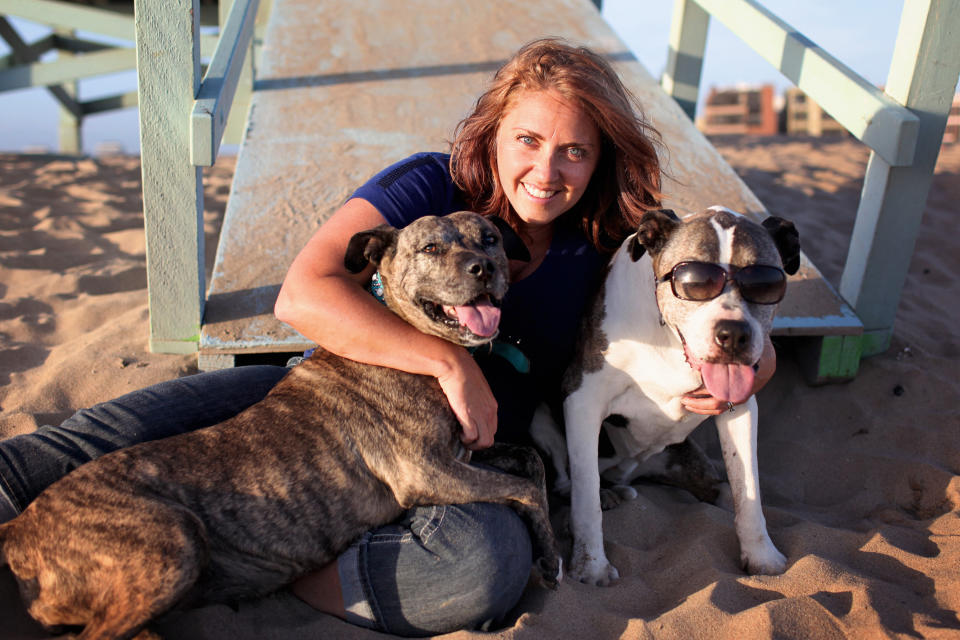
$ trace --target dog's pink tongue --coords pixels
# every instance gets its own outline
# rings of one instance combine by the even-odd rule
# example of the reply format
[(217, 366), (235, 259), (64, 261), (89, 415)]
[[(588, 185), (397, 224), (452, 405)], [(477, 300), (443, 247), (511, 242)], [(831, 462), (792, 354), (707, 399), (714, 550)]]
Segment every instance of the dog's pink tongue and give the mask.
[(496, 331), (499, 323), (501, 313), (499, 309), (489, 302), (482, 302), (472, 305), (456, 306), (452, 308), (461, 325), (465, 326), (477, 336), (486, 337), (493, 335)]
[(718, 399), (738, 404), (747, 400), (751, 394), (755, 375), (753, 367), (739, 364), (724, 364), (700, 363), (700, 371), (703, 382), (710, 394)]

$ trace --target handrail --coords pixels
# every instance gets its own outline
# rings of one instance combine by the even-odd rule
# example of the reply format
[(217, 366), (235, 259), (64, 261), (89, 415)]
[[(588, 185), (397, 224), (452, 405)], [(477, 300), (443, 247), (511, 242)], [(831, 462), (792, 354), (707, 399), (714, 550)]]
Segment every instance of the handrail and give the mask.
[(227, 123), (229, 113), (243, 67), (245, 57), (252, 41), (259, 0), (234, 0), (214, 53), (200, 86), (190, 119), (190, 142), (191, 162), (196, 166), (210, 166), (214, 164)]
[[(873, 150), (892, 166), (910, 166), (914, 160), (919, 130), (919, 120), (917, 116), (811, 41), (793, 27), (753, 0), (690, 0), (723, 23), (736, 35), (801, 89), (853, 135)], [(682, 63), (675, 54), (664, 75), (664, 88), (671, 94), (674, 83), (687, 71), (676, 63)]]

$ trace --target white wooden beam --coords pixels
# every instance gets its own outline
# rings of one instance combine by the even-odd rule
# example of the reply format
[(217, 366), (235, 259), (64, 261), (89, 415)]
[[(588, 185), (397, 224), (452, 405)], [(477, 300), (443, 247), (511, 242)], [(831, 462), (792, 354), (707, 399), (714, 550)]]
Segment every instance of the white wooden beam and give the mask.
[(134, 38), (134, 19), (116, 12), (80, 5), (75, 3), (52, 0), (0, 0), (0, 14), (9, 14), (36, 22), (66, 29), (73, 29), (93, 32), (132, 42)]
[(203, 197), (201, 168), (190, 163), (190, 132), (189, 117), (200, 81), (199, 0), (135, 0), (136, 40), (142, 172), (150, 316), (150, 349), (157, 352), (189, 353), (197, 351), (205, 293), (204, 270)]
[(57, 60), (49, 62), (39, 62), (18, 66), (0, 72), (0, 90), (9, 90), (41, 86), (47, 86), (70, 82), (80, 79), (133, 69), (136, 65), (136, 53), (134, 49), (118, 48), (72, 56), (61, 55)]

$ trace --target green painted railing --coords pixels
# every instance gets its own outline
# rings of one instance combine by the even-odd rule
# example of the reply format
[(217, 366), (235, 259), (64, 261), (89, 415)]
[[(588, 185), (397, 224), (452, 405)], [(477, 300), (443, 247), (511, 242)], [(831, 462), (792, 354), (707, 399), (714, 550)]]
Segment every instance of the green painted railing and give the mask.
[(888, 349), (896, 314), (960, 70), (960, 0), (905, 0), (892, 61), (884, 91), (876, 88), (754, 0), (675, 0), (669, 55), (661, 86), (693, 117), (698, 94), (710, 16), (715, 17), (787, 77), (872, 150), (839, 291), (864, 323), (862, 355), (876, 354)]

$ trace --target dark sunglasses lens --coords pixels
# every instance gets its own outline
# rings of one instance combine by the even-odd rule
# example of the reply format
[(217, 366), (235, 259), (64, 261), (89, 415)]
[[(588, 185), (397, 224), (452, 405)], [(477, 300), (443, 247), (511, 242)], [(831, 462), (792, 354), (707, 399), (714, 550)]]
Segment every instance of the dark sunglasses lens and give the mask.
[(693, 301), (703, 301), (715, 298), (722, 292), (726, 282), (726, 273), (719, 265), (692, 262), (679, 264), (673, 271), (672, 282), (674, 294), (681, 299)]
[(757, 265), (743, 268), (736, 273), (735, 279), (740, 289), (741, 294), (746, 301), (758, 304), (774, 304), (782, 300), (786, 289), (786, 276), (779, 268), (768, 266)]

